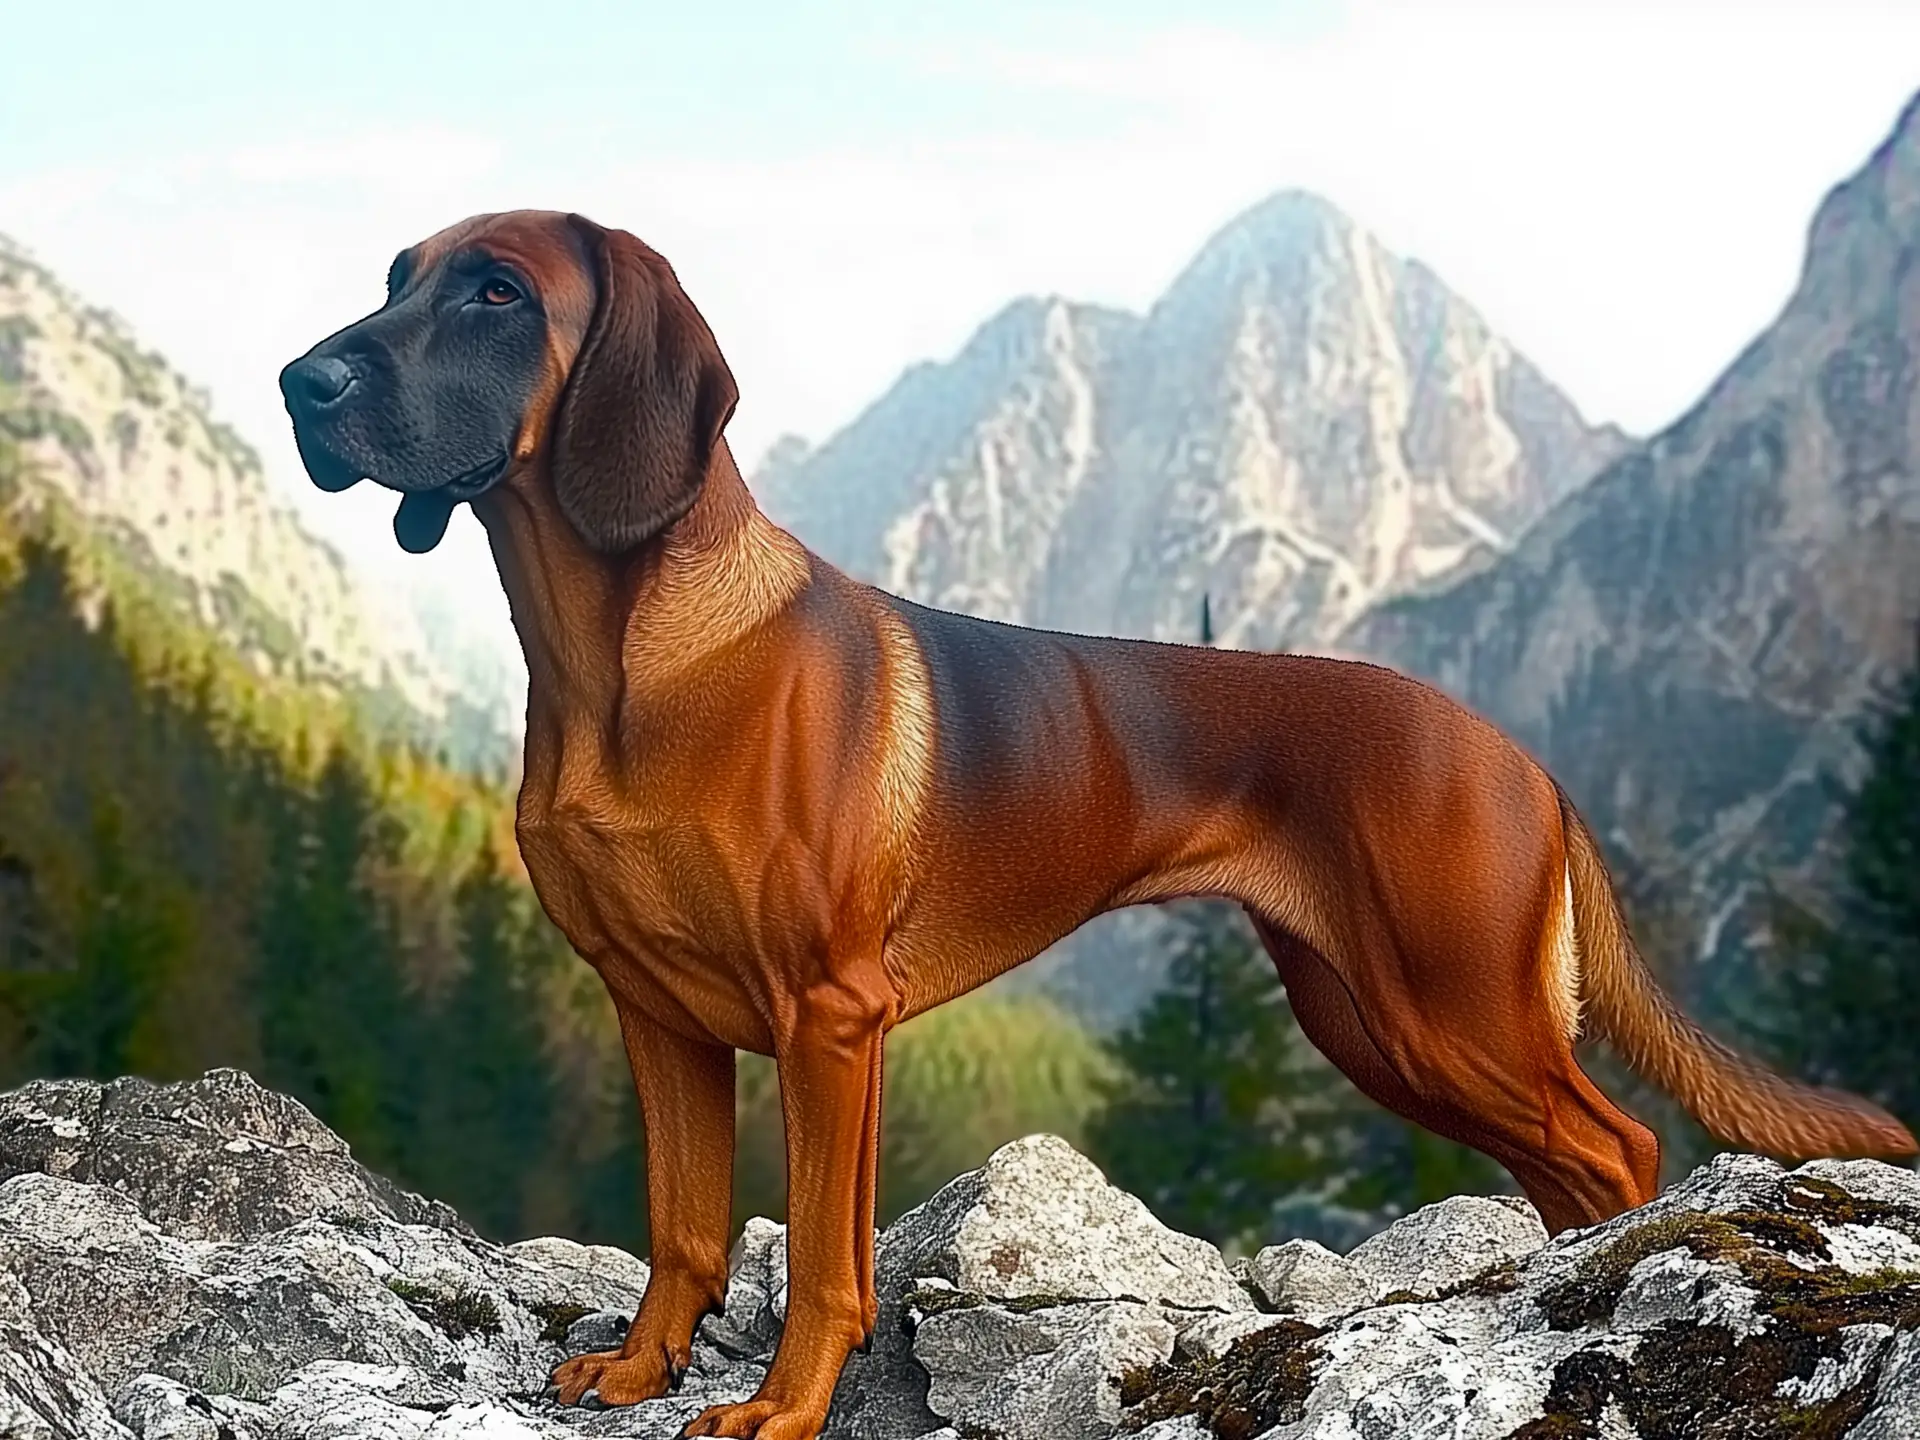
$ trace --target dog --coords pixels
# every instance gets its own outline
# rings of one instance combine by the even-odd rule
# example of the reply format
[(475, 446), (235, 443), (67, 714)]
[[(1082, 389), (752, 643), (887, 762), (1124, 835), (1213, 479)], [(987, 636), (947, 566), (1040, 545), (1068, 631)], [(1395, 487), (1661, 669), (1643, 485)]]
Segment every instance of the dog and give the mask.
[(1236, 900), (1251, 916), (1307, 1037), (1380, 1105), (1494, 1158), (1512, 1173), (1553, 1233), (1603, 1220), (1654, 1196), (1659, 1141), (1601, 1094), (1574, 1059), (1577, 1036), (1602, 1035), (1723, 1142), (1784, 1157), (1914, 1155), (1909, 1130), (1866, 1100), (1782, 1079), (1717, 1043), (1672, 1004), (1634, 949), (1596, 841), (1554, 778), (1493, 726), (1423, 683), (1369, 663), (1045, 632), (929, 609), (850, 579), (758, 510), (723, 439), (738, 389), (711, 331), (662, 257), (635, 237), (569, 213), (527, 211), (473, 216), (400, 253), (382, 305), (288, 364), (279, 378), (304, 467), (323, 490), (370, 479), (401, 494), (393, 529), (407, 551), (430, 551), (458, 503), (469, 503), (486, 531), (530, 672), (516, 838), (541, 905), (610, 991), (643, 1110), (653, 1275), (621, 1349), (567, 1360), (551, 1377), (560, 1401), (625, 1405), (668, 1392), (688, 1365), (694, 1328), (727, 1291), (736, 1051), (775, 1057), (788, 1139), (790, 1301), (775, 1359), (752, 1399), (706, 1409), (685, 1434), (795, 1440), (820, 1432), (845, 1360), (877, 1323), (873, 1260), (883, 1041), (889, 1030), (1023, 962), (1104, 910), (1202, 895)]

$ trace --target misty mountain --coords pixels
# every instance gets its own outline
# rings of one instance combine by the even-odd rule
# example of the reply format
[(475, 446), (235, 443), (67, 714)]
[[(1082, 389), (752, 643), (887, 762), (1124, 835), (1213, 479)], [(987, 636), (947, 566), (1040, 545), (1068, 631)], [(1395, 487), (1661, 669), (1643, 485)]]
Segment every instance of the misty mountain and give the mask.
[(1211, 595), (1222, 643), (1271, 647), (1323, 642), (1377, 599), (1447, 572), (1480, 549), (1497, 552), (1628, 442), (1615, 430), (1587, 425), (1571, 402), (1423, 265), (1399, 258), (1321, 198), (1285, 191), (1223, 227), (1143, 317), (1055, 298), (1018, 300), (987, 322), (949, 363), (916, 365), (858, 419), (815, 451), (789, 440), (772, 451), (752, 480), (764, 508), (827, 558), (860, 577), (929, 604), (1056, 629), (1190, 639), (1203, 591)]
[(183, 617), (208, 628), (245, 655), (257, 670), (354, 693), (393, 726), (465, 763), (496, 765), (509, 760), (508, 715), (473, 676), (451, 670), (424, 638), (414, 611), (358, 584), (340, 555), (301, 526), (290, 504), (272, 494), (255, 451), (213, 415), (209, 398), (138, 342), (124, 322), (68, 291), (51, 271), (0, 236), (0, 429), (20, 445), (30, 481), (19, 503), (31, 505), (55, 496), (83, 517), (88, 545), (103, 547), (172, 593)]
[(1340, 637), (1341, 646), (1430, 679), (1499, 722), (1558, 772), (1616, 857), (1685, 918), (1709, 977), (1727, 978), (1765, 934), (1761, 886), (1769, 876), (1818, 891), (1837, 817), (1830, 786), (1859, 772), (1858, 725), (1875, 691), (1913, 663), (1920, 612), (1920, 415), (1920, 98), (1862, 168), (1830, 192), (1812, 220), (1799, 284), (1779, 316), (1676, 424), (1620, 457), (1527, 533), (1512, 552), (1365, 614)]

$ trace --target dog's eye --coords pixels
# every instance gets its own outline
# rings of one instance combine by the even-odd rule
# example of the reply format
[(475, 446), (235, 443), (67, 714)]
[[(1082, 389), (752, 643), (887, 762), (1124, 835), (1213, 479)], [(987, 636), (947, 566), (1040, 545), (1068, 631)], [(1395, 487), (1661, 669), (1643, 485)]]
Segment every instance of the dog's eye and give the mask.
[(520, 298), (519, 290), (504, 280), (494, 279), (488, 281), (480, 290), (478, 298), (488, 305), (506, 305)]

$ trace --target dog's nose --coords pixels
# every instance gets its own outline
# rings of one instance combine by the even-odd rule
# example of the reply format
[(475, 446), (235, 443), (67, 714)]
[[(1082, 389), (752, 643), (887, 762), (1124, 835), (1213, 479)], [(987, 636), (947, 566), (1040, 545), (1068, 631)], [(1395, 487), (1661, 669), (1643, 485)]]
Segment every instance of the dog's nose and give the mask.
[(316, 357), (308, 356), (292, 362), (282, 371), (281, 382), (282, 393), (289, 402), (311, 409), (321, 409), (339, 400), (355, 378), (352, 369), (342, 360), (329, 356)]

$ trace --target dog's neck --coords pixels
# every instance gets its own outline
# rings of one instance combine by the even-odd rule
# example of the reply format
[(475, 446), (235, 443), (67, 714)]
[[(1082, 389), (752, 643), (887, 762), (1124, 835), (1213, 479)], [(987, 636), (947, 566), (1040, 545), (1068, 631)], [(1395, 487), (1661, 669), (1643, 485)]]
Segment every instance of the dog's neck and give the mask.
[(607, 556), (589, 549), (565, 517), (543, 475), (530, 469), (474, 503), (492, 548), (529, 670), (529, 739), (539, 712), (554, 719), (600, 720), (594, 731), (607, 735), (616, 716), (630, 717), (702, 667), (702, 662), (779, 614), (807, 584), (811, 571), (806, 549), (758, 510), (725, 443), (720, 444), (694, 507), (664, 534), (630, 555)]

